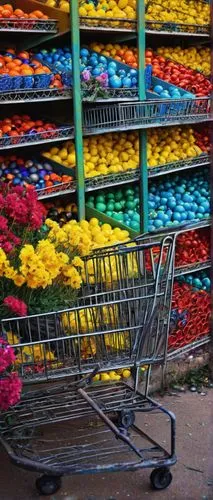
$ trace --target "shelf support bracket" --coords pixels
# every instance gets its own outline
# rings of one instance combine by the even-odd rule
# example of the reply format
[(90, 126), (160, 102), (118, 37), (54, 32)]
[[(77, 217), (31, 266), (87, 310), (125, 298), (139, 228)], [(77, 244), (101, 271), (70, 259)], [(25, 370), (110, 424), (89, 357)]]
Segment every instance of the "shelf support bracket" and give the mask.
[(82, 108), (81, 91), (80, 68), (80, 32), (78, 8), (78, 1), (70, 1), (70, 12), (72, 59), (72, 63), (73, 81), (72, 85), (73, 89), (73, 107), (74, 121), (75, 141), (76, 163), (77, 190), (78, 206), (78, 216), (79, 220), (85, 219), (85, 192), (84, 169), (82, 122)]
[[(141, 209), (140, 214), (140, 228), (142, 233), (147, 232), (148, 230), (148, 182), (147, 159), (147, 130), (139, 130), (139, 155), (140, 177), (140, 205)], [(139, 100), (143, 102), (146, 98), (145, 77), (145, 47), (146, 43), (145, 36), (145, 4), (144, 0), (137, 0), (137, 19), (138, 41), (138, 52), (139, 74), (138, 86), (139, 88)]]

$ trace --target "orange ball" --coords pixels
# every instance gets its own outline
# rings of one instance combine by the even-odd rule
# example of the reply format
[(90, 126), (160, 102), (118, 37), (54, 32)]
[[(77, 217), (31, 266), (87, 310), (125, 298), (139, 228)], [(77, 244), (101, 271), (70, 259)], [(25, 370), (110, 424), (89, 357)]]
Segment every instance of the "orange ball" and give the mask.
[(24, 16), (24, 12), (20, 9), (16, 9), (15, 8), (14, 15), (19, 18), (23, 18)]
[(31, 13), (32, 14), (38, 18), (38, 19), (43, 18), (43, 14), (40, 10), (36, 10)]

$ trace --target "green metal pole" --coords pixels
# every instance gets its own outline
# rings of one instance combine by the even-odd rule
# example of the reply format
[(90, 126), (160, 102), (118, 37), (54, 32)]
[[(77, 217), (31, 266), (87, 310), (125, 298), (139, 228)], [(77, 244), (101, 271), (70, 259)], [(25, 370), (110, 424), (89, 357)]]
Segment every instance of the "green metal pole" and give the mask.
[(85, 192), (84, 169), (83, 147), (82, 124), (82, 108), (81, 93), (80, 70), (80, 31), (79, 24), (78, 5), (78, 1), (74, 1), (70, 0), (71, 39), (72, 49), (73, 84), (73, 103), (74, 119), (75, 141), (76, 163), (77, 187), (78, 209), (78, 216), (79, 220), (85, 219)]
[[(139, 155), (140, 177), (140, 188), (141, 210), (140, 214), (141, 216), (140, 222), (141, 226), (141, 232), (143, 233), (148, 231), (148, 183), (147, 160), (147, 134), (146, 130), (139, 130)], [(137, 0), (137, 20), (138, 42), (138, 51), (139, 73), (139, 78), (138, 82), (139, 90), (139, 100), (141, 101), (146, 99), (145, 78), (145, 48), (146, 44), (145, 33), (145, 4), (144, 0)]]

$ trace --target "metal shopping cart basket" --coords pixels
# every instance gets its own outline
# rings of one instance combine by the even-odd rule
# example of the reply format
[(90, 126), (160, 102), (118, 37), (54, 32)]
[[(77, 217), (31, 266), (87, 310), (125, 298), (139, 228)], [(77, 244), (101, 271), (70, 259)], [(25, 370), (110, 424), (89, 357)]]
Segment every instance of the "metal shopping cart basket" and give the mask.
[[(139, 390), (139, 371), (142, 364), (150, 365), (165, 360), (166, 355), (170, 305), (174, 271), (174, 236), (168, 236), (145, 240), (141, 237), (135, 241), (96, 251), (85, 259), (82, 271), (83, 287), (76, 306), (68, 310), (23, 318), (16, 318), (2, 321), (3, 334), (12, 336), (17, 355), (17, 365), (25, 383), (41, 384), (34, 389), (27, 387), (19, 404), (0, 416), (1, 441), (13, 463), (23, 468), (43, 474), (35, 482), (40, 493), (46, 495), (55, 493), (60, 487), (62, 475), (73, 474), (134, 470), (141, 468), (152, 468), (151, 482), (155, 489), (167, 488), (172, 479), (169, 467), (175, 464), (175, 416), (148, 396), (148, 369), (143, 392)], [(169, 436), (169, 451), (146, 432), (146, 416), (154, 421), (155, 435), (159, 425), (159, 418), (163, 414), (170, 423)], [(94, 383), (95, 373), (131, 367), (134, 383), (126, 383), (122, 381)]]

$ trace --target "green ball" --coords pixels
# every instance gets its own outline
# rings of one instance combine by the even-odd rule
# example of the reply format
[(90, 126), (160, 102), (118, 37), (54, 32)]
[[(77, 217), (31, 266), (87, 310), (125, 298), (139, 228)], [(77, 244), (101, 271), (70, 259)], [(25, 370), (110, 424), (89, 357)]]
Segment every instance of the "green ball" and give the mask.
[(90, 195), (89, 197), (88, 195), (88, 199), (89, 203), (90, 201), (94, 202), (94, 198), (95, 200), (94, 196)]
[(88, 207), (93, 208), (94, 208), (94, 202), (92, 201), (88, 201), (87, 204)]
[(111, 211), (115, 211), (114, 210), (115, 203), (111, 201), (107, 203), (107, 210)]
[(108, 211), (107, 209), (106, 214), (108, 217), (111, 217), (113, 212), (112, 211)]
[(114, 212), (112, 214), (112, 218), (121, 222), (123, 222), (123, 215), (122, 213)]
[(95, 201), (97, 202), (95, 203), (104, 203), (105, 201), (105, 196), (103, 195), (99, 195), (97, 196)]
[(115, 195), (115, 199), (116, 201), (120, 201), (123, 197), (123, 194), (121, 190), (117, 190), (119, 191), (116, 191)]
[(138, 231), (140, 230), (140, 225), (137, 221), (133, 220), (132, 220), (130, 224), (130, 226), (133, 230)]
[(108, 194), (107, 192), (106, 198), (109, 200), (114, 200), (114, 193), (109, 192)]
[(134, 201), (135, 199), (133, 195), (128, 195), (128, 198), (127, 196), (126, 201)]
[(126, 189), (124, 192), (124, 194), (127, 198), (127, 196), (132, 195), (134, 196), (134, 189), (130, 188)]
[(125, 204), (125, 208), (132, 210), (135, 208), (135, 201), (127, 201)]
[(98, 211), (105, 212), (105, 211), (107, 207), (105, 203), (101, 202), (97, 203), (96, 204), (96, 208)]
[(131, 209), (130, 208), (127, 212), (130, 218), (132, 218), (132, 217), (134, 214), (134, 210)]
[(116, 202), (114, 206), (114, 210), (118, 212), (122, 210), (122, 206), (120, 202)]
[(140, 222), (140, 214), (136, 212), (135, 212), (132, 218), (133, 222), (134, 221)]

